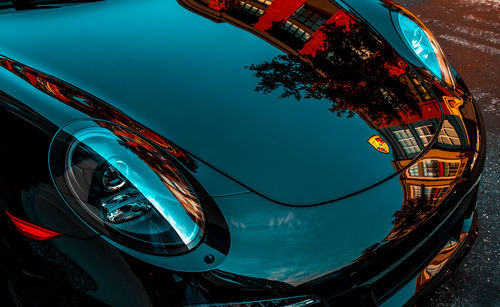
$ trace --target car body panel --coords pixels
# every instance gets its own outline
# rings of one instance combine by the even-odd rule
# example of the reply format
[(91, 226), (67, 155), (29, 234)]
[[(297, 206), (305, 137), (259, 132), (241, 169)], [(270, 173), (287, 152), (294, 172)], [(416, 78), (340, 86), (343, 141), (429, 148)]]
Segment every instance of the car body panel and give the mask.
[[(348, 46), (361, 37), (374, 44), (370, 46), (388, 57), (368, 62), (367, 71), (380, 73), (362, 94), (339, 105), (336, 96), (309, 86), (322, 86), (325, 80), (336, 81), (321, 55), (321, 41), (308, 49), (271, 29), (222, 5), (224, 1), (190, 1), (173, 2), (105, 1), (71, 7), (7, 14), (0, 19), (1, 46), (0, 53), (0, 97), (4, 131), (12, 131), (0, 148), (6, 157), (0, 178), (0, 207), (17, 217), (64, 234), (44, 243), (21, 237), (8, 222), (0, 225), (8, 229), (9, 239), (0, 243), (22, 246), (34, 258), (20, 265), (14, 277), (33, 278), (33, 271), (68, 291), (53, 296), (90, 297), (110, 305), (142, 302), (175, 306), (193, 303), (238, 302), (309, 294), (331, 303), (380, 304), (401, 289), (388, 303), (405, 301), (422, 290), (426, 265), (432, 265), (447, 244), (473, 216), (477, 186), (484, 160), (484, 130), (479, 112), (462, 80), (456, 74), (457, 88), (449, 88), (428, 74), (408, 51), (394, 28), (389, 28), (390, 8), (375, 1), (365, 2), (387, 20), (366, 18), (372, 29), (357, 20), (358, 32), (344, 35)], [(65, 123), (84, 118), (98, 118), (132, 129), (160, 147), (207, 191), (207, 198), (222, 212), (230, 234), (229, 251), (213, 254), (204, 246), (185, 254), (169, 257), (148, 254), (127, 248), (87, 225), (57, 194), (50, 177), (47, 158), (52, 137)], [(297, 71), (314, 80), (310, 83), (301, 76), (291, 84), (307, 86), (300, 99), (293, 94), (280, 99), (285, 87), (269, 78), (268, 67), (285, 62), (284, 77), (293, 76)], [(386, 105), (359, 99), (382, 91), (377, 79), (412, 91), (409, 103), (400, 98)], [(356, 20), (356, 11), (341, 12), (330, 2), (320, 2), (329, 7), (331, 16)], [(373, 136), (383, 139), (390, 153), (377, 150), (368, 140)], [(131, 296), (118, 296), (111, 286), (117, 283)], [(363, 76), (353, 81), (358, 90), (365, 80)], [(351, 3), (361, 13), (361, 2)], [(71, 279), (73, 275), (81, 278), (83, 285)], [(206, 262), (215, 254), (216, 261)]]
[[(387, 178), (397, 172), (391, 163), (392, 157), (374, 150), (366, 140), (378, 132), (355, 113), (352, 117), (332, 115), (330, 99), (280, 97), (280, 92), (264, 93), (255, 90), (259, 80), (247, 66), (264, 63), (283, 52), (254, 35), (228, 24), (216, 23), (191, 13), (175, 2), (153, 1), (148, 3), (129, 1), (107, 1), (63, 8), (7, 15), (1, 21), (3, 55), (39, 71), (56, 77), (105, 101), (198, 158), (252, 190), (278, 202), (295, 205), (306, 205), (330, 201), (356, 192)], [(354, 160), (363, 176), (351, 170)], [(437, 104), (434, 113), (440, 113)], [(200, 80), (194, 87), (193, 80)]]
[[(396, 177), (369, 190), (333, 204), (307, 208), (279, 206), (274, 206), (268, 201), (252, 193), (216, 199), (225, 216), (231, 217), (228, 222), (232, 236), (231, 250), (227, 258), (218, 269), (245, 276), (279, 281), (296, 286), (323, 276), (350, 264), (356, 259), (362, 256), (367, 247), (373, 246), (383, 241), (393, 228), (394, 212), (398, 211), (404, 198), (400, 185), (399, 179)], [(379, 203), (375, 206), (366, 205), (375, 199), (380, 199)], [(390, 194), (385, 191), (396, 191)], [(234, 203), (242, 204), (234, 207)]]

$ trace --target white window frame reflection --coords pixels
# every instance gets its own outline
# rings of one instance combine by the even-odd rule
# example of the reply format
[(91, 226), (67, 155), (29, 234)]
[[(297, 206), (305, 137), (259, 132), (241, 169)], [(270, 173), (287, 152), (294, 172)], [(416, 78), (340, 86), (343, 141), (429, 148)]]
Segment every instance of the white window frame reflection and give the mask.
[[(445, 179), (454, 178), (458, 175), (460, 168), (461, 164), (460, 160), (431, 159), (430, 159), (425, 159), (410, 167), (407, 172), (408, 177), (424, 179), (436, 179), (441, 178)], [(440, 163), (442, 163), (443, 171), (443, 175), (440, 175)]]
[(410, 154), (419, 153), (421, 150), (414, 136), (409, 129), (399, 129), (401, 130), (397, 130), (393, 131), (393, 133), (396, 138), (403, 148), (406, 154)]
[[(432, 200), (436, 200), (440, 199), (446, 195), (449, 190), (449, 186), (424, 186), (424, 190), (423, 192), (427, 199)], [(422, 197), (422, 186), (420, 185), (410, 185), (411, 194), (411, 198), (413, 199), (417, 198)]]
[(435, 133), (436, 132), (430, 132), (435, 130), (434, 125), (430, 124), (422, 126), (420, 126), (415, 128), (424, 146), (427, 146), (432, 139)]
[(461, 145), (461, 141), (459, 136), (455, 128), (448, 120), (444, 120), (443, 123), (442, 128), (438, 137), (438, 142), (442, 144), (454, 146), (459, 146)]

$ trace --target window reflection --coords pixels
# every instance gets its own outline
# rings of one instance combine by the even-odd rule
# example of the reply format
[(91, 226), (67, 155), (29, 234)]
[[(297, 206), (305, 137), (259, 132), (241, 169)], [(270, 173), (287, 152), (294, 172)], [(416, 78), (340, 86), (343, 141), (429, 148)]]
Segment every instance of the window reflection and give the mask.
[(415, 128), (416, 132), (417, 130), (418, 135), (422, 142), (423, 146), (427, 146), (432, 139), (436, 131), (434, 125), (430, 124), (429, 125), (425, 125), (418, 127)]
[(455, 146), (460, 146), (461, 144), (460, 139), (456, 130), (455, 129), (448, 120), (444, 120), (443, 123), (442, 130), (441, 130), (438, 138), (438, 142), (442, 144), (450, 145)]
[(408, 154), (419, 153), (421, 150), (415, 139), (409, 129), (403, 129), (399, 130), (393, 131), (393, 133), (396, 137), (396, 138), (403, 148), (404, 151)]
[(264, 14), (264, 10), (258, 7), (252, 5), (247, 2), (241, 1), (240, 0), (240, 4), (242, 8), (242, 11), (252, 15), (258, 16), (259, 17)]
[(448, 190), (449, 186), (428, 187), (423, 185), (419, 186), (412, 185), (411, 188), (411, 197), (414, 198), (421, 198), (425, 196), (425, 197), (427, 201), (431, 201), (442, 198)]
[(311, 36), (311, 34), (302, 28), (298, 25), (292, 22), (287, 20), (281, 27), (281, 29), (286, 31), (303, 41), (307, 41)]
[(292, 17), (306, 26), (314, 32), (318, 30), (320, 26), (322, 26), (326, 20), (330, 17), (327, 12), (324, 11), (319, 8), (306, 4), (305, 4), (295, 12)]

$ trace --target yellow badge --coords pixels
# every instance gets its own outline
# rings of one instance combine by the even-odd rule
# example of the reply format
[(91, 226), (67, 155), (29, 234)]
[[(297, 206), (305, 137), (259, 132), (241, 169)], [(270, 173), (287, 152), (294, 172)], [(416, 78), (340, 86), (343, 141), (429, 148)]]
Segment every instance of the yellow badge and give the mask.
[(389, 153), (389, 147), (387, 143), (378, 135), (374, 135), (368, 139), (368, 141), (374, 148), (380, 152), (387, 154)]

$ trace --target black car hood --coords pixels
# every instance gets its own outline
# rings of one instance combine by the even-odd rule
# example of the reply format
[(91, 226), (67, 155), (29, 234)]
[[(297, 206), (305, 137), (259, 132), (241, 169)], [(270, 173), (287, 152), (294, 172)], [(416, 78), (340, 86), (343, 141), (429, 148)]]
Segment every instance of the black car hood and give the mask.
[[(314, 9), (314, 0), (307, 4), (326, 21), (319, 29), (307, 28), (312, 34), (293, 33), (272, 14), (260, 19), (244, 10), (246, 5), (227, 1), (181, 1), (105, 1), (90, 4), (4, 15), (0, 17), (1, 54), (63, 80), (100, 98), (248, 188), (274, 201), (292, 205), (307, 205), (329, 201), (360, 191), (389, 177), (399, 170), (393, 161), (396, 154), (412, 159), (425, 149), (426, 139), (405, 140), (404, 123), (434, 118), (438, 127), (441, 120), (441, 110), (439, 104), (420, 78), (385, 42), (373, 34), (366, 25), (341, 11), (331, 2)], [(376, 140), (373, 145), (368, 141), (373, 135)], [(286, 6), (274, 10), (282, 13)]]

